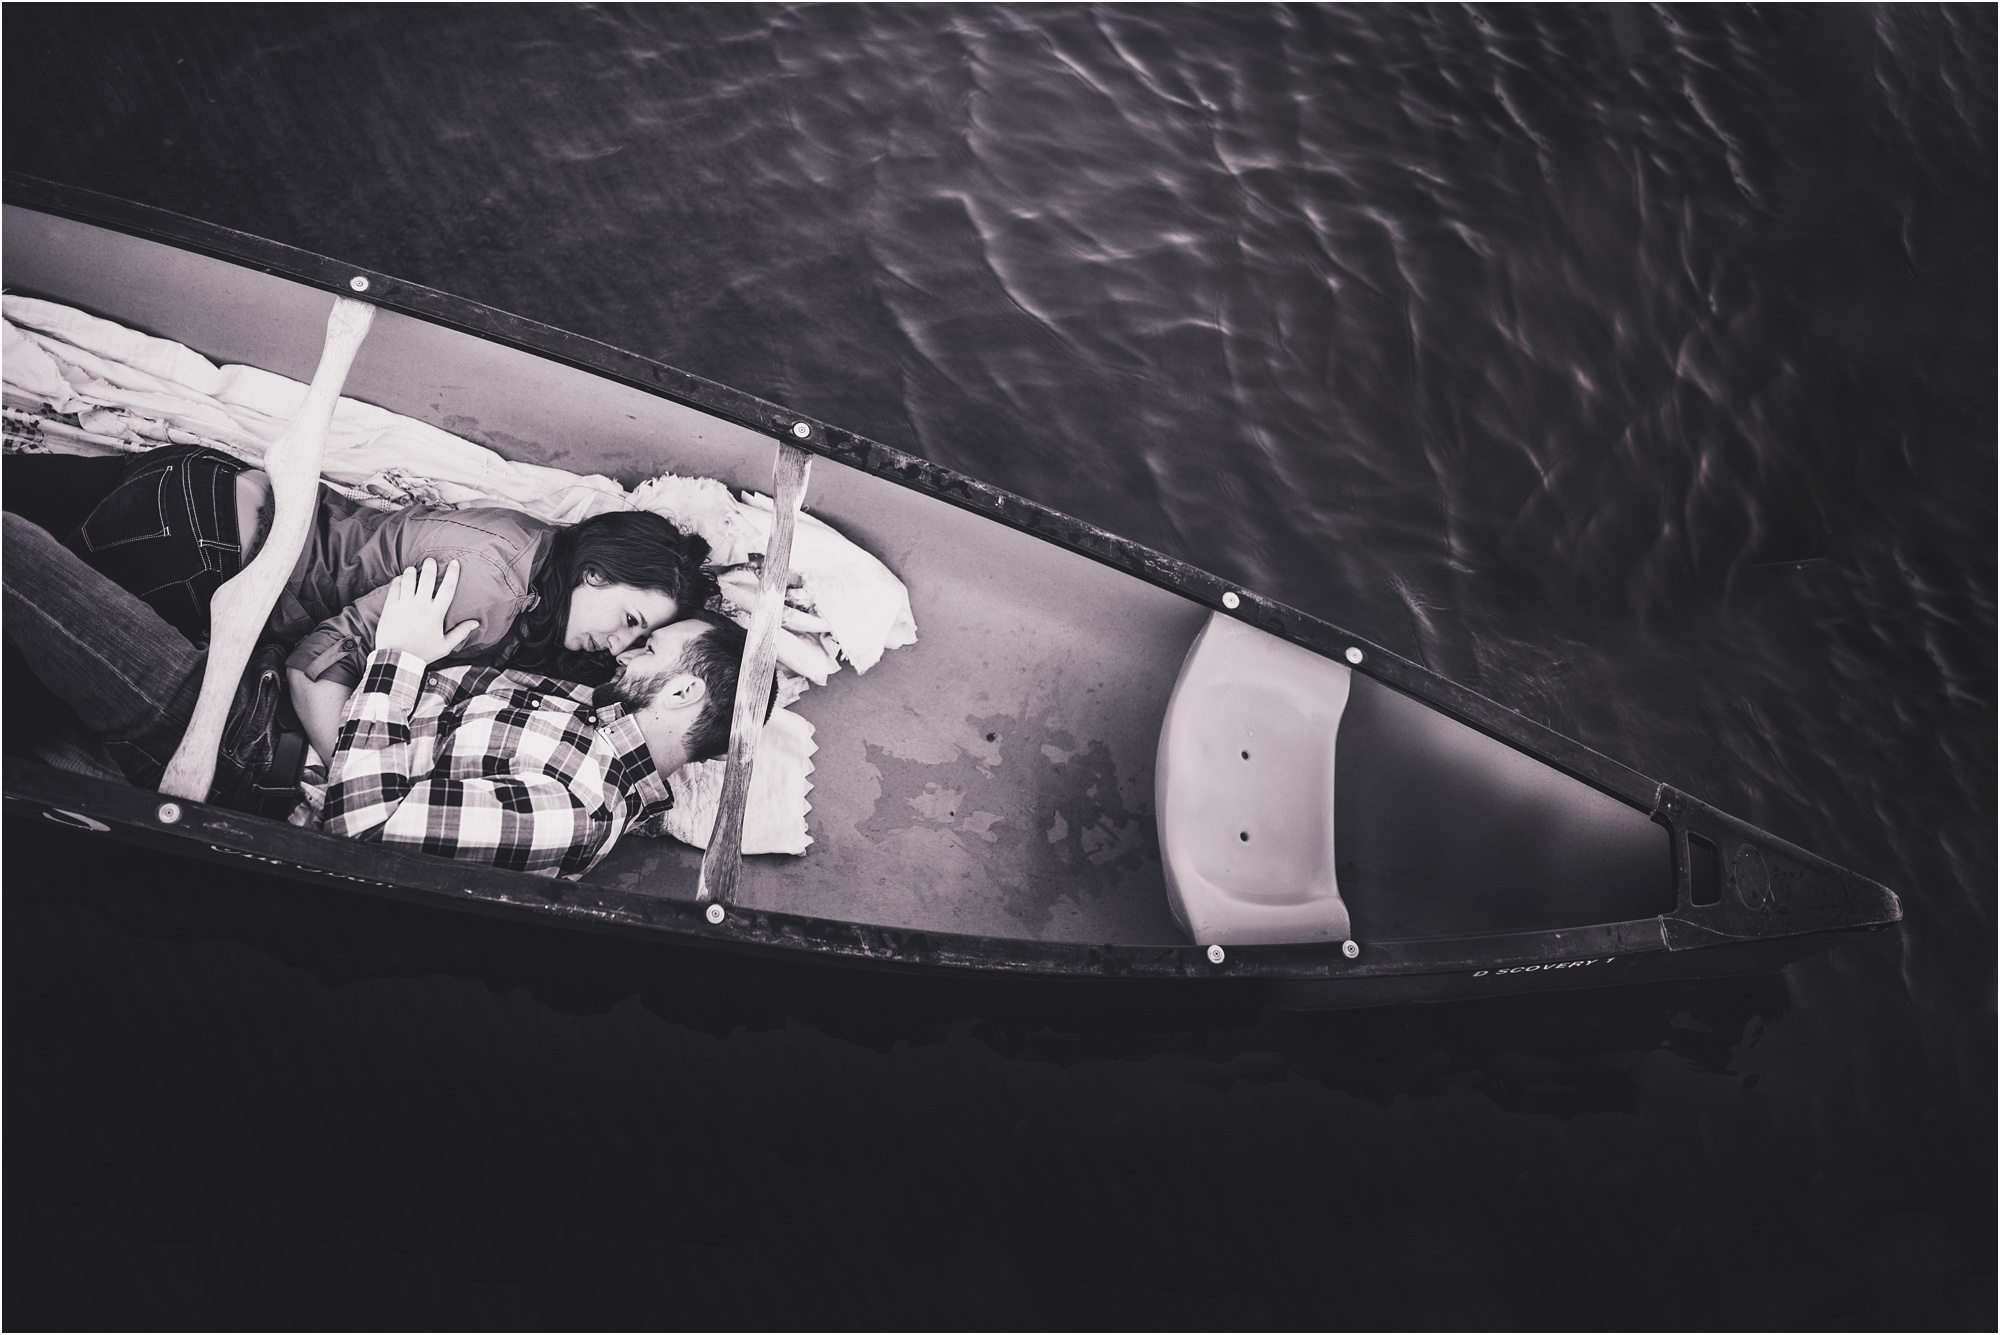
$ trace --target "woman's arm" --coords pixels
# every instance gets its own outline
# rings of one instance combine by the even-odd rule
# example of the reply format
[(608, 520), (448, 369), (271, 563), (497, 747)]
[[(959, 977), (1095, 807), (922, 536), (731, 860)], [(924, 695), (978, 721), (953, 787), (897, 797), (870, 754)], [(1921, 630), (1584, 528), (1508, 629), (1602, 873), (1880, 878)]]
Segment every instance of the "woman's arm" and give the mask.
[(355, 687), (330, 675), (315, 681), (296, 668), (289, 668), (287, 673), (292, 703), (313, 749), (324, 760), (330, 760), (334, 752), (345, 706)]

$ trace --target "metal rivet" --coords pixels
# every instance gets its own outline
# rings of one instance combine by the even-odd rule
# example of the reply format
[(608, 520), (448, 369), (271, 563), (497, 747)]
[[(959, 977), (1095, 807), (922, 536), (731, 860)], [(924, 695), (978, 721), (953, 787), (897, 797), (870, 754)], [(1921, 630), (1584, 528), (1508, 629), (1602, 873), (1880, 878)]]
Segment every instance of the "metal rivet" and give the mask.
[(1234, 592), (1225, 592), (1222, 597), (1222, 601), (1224, 606), (1229, 609), (1235, 609), (1240, 606), (1241, 600), (1238, 594)]
[(1356, 941), (1350, 939), (1342, 943), (1341, 951), (1344, 957), (1351, 960), (1357, 958), (1360, 953), (1360, 947)]
[(718, 903), (713, 903), (706, 910), (706, 919), (710, 924), (719, 925), (724, 921), (725, 913), (723, 906)]
[(1362, 650), (1357, 647), (1349, 647), (1345, 652), (1344, 656), (1349, 663), (1358, 665), (1363, 661), (1364, 655)]
[(801, 421), (794, 424), (792, 428), (792, 434), (799, 439), (805, 439), (810, 437), (812, 429), (809, 423)]
[(1206, 957), (1211, 963), (1219, 965), (1225, 961), (1225, 950), (1219, 945), (1212, 945), (1207, 948)]
[(157, 810), (157, 819), (163, 824), (171, 825), (179, 822), (182, 818), (182, 809), (179, 804), (171, 801), (160, 804)]
[(356, 275), (349, 280), (349, 287), (356, 292), (366, 292), (370, 286), (369, 280), (364, 276)]

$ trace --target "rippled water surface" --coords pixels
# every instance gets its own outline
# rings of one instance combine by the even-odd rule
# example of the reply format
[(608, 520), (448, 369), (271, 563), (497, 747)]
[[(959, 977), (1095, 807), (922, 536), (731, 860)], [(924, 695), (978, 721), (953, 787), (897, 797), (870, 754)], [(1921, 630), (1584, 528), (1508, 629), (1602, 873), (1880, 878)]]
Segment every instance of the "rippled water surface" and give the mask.
[(660, 358), (1023, 493), (1343, 625), (1898, 890), (1907, 922), (1759, 981), (1359, 1015), (1290, 1016), (1180, 998), (921, 984), (750, 966), (372, 903), (16, 835), (8, 844), (9, 1324), (1990, 1326), (1994, 1320), (1995, 34), (1993, 9), (581, 8), (95, 9), (8, 8), (5, 163), (345, 258)]

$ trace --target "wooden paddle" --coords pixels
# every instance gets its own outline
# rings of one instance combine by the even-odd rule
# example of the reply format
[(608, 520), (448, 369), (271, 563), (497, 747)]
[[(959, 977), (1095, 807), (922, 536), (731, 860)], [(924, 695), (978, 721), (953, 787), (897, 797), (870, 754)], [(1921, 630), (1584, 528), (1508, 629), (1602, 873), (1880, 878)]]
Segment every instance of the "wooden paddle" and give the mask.
[(697, 899), (722, 904), (734, 902), (741, 866), (743, 829), (756, 747), (761, 736), (774, 673), (796, 521), (804, 499), (813, 455), (781, 440), (774, 463), (772, 527), (763, 562), (735, 698), (726, 768), (717, 817), (703, 860)]
[(275, 514), (267, 539), (250, 564), (215, 590), (210, 607), (211, 631), (204, 676), (193, 717), (158, 786), (161, 794), (205, 801), (214, 780), (219, 745), (239, 680), (278, 596), (294, 567), (312, 525), (324, 450), (334, 410), (350, 367), (372, 323), (374, 306), (350, 298), (335, 297), (322, 355), (297, 417), (266, 453), (264, 464), (274, 491)]

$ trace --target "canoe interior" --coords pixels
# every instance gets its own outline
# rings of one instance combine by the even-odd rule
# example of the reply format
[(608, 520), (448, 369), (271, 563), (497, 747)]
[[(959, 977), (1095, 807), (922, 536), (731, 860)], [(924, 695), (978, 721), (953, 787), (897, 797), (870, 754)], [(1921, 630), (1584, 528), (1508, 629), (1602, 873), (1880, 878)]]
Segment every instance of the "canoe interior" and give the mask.
[(1357, 672), (1354, 677), (1336, 748), (1336, 871), (1358, 941), (1546, 930), (1657, 917), (1676, 908), (1677, 890), (1669, 830), (1644, 813)]
[[(806, 507), (883, 559), (908, 585), (921, 637), (862, 676), (847, 668), (796, 706), (818, 731), (807, 856), (746, 858), (740, 900), (753, 908), (884, 926), (1034, 941), (1178, 945), (1186, 940), (1168, 913), (1154, 827), (1153, 764), (1159, 729), (1177, 672), (1207, 613), (1194, 602), (1059, 547), (824, 457), (815, 463)], [(1359, 674), (1338, 745), (1336, 836), (1342, 889), (1362, 940), (1517, 931), (1649, 918), (1674, 909), (1676, 890), (1667, 832), (1630, 806)], [(470, 335), (383, 310), (348, 379), (347, 394), (428, 422), (518, 460), (613, 477), (629, 485), (667, 470), (768, 491), (773, 444), (764, 436), (683, 405)], [(329, 297), (301, 284), (104, 229), (9, 206), (4, 239), (8, 291), (48, 297), (186, 344), (218, 362), (244, 362), (308, 380), (317, 359)], [(692, 900), (701, 854), (677, 843), (629, 839), (587, 878), (628, 892)]]

